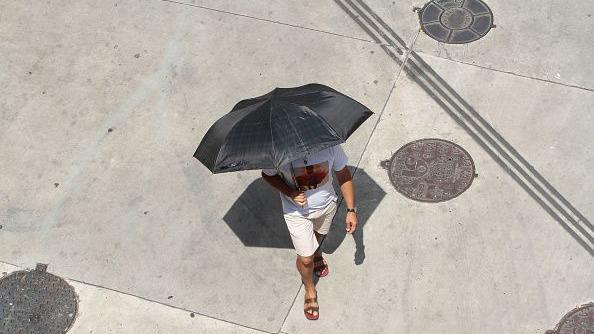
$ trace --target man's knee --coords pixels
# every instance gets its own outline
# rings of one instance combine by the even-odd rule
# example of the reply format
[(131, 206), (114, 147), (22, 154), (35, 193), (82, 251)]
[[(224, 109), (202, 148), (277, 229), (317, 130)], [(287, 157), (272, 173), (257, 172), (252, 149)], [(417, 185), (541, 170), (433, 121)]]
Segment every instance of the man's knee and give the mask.
[(313, 253), (311, 256), (307, 256), (307, 257), (299, 255), (298, 256), (298, 261), (303, 265), (307, 267), (313, 265)]

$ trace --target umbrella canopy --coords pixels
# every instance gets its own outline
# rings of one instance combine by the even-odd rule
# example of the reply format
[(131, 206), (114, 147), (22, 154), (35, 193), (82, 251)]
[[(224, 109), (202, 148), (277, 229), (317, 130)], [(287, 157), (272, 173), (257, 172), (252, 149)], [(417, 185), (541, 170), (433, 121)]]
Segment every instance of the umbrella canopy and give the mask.
[(294, 160), (344, 142), (363, 122), (373, 114), (367, 107), (329, 87), (319, 84), (310, 84), (293, 88), (277, 88), (266, 94), (255, 98), (239, 101), (230, 112), (215, 122), (207, 132), (195, 152), (194, 157), (204, 164), (211, 172), (216, 173), (255, 169), (275, 168)]

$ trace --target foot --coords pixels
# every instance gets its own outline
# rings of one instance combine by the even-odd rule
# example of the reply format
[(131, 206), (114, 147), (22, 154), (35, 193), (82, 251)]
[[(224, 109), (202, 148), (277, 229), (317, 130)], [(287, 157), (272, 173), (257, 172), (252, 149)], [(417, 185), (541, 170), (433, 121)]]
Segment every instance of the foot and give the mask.
[(314, 255), (314, 271), (315, 275), (319, 277), (324, 277), (328, 275), (329, 269), (327, 261), (320, 255), (316, 255), (315, 257)]
[(312, 320), (317, 320), (319, 317), (319, 306), (317, 302), (317, 293), (314, 289), (313, 293), (310, 293), (306, 291), (305, 296), (304, 313), (307, 319)]

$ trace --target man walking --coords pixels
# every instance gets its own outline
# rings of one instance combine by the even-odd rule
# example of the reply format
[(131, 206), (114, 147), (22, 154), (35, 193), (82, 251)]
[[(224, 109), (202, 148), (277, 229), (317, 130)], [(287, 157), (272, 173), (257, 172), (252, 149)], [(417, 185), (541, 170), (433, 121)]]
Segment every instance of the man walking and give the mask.
[(272, 186), (280, 192), (285, 220), (297, 255), (296, 265), (305, 288), (305, 299), (304, 312), (306, 317), (311, 320), (316, 320), (319, 316), (319, 306), (317, 302), (317, 294), (313, 280), (313, 272), (319, 277), (325, 277), (329, 271), (328, 264), (322, 256), (320, 245), (328, 232), (337, 207), (337, 196), (332, 185), (333, 177), (331, 171), (334, 171), (347, 208), (346, 221), (346, 232), (350, 234), (354, 232), (357, 224), (356, 210), (354, 204), (354, 191), (351, 174), (346, 166), (348, 159), (344, 151), (340, 145), (336, 145), (279, 167), (279, 169), (264, 169), (261, 176)]

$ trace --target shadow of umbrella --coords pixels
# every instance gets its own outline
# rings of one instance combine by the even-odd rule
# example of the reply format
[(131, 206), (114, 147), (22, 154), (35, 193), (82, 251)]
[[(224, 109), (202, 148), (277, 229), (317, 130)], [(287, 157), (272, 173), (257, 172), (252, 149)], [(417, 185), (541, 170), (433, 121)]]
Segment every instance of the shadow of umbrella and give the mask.
[(293, 248), (292, 242), (286, 225), (283, 216), (283, 212), (281, 202), (278, 191), (271, 187), (263, 178), (259, 177), (251, 183), (230, 208), (223, 218), (223, 219), (231, 229), (239, 238), (245, 246), (252, 247), (286, 248), (288, 249)]
[[(278, 192), (261, 178), (258, 178), (251, 183), (230, 208), (223, 218), (226, 223), (246, 247), (264, 247), (293, 249), (293, 245), (283, 217), (281, 201)], [(363, 231), (365, 225), (377, 206), (386, 194), (380, 186), (375, 183), (363, 169), (358, 169), (354, 178), (355, 196), (358, 209), (358, 227), (353, 235), (357, 246), (355, 257), (355, 264), (361, 264), (365, 256), (364, 252)], [(344, 222), (346, 211), (343, 204), (335, 216), (330, 230), (322, 245), (325, 253), (333, 253), (343, 241), (346, 235)], [(342, 198), (338, 185), (334, 179), (334, 187), (338, 195)], [(356, 169), (352, 166), (347, 166), (352, 173)]]

